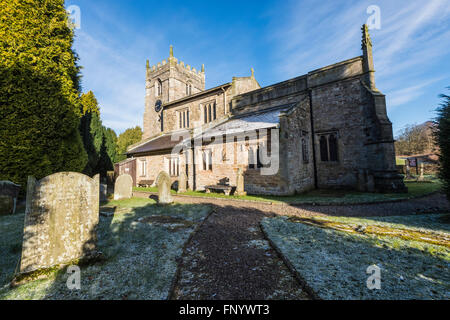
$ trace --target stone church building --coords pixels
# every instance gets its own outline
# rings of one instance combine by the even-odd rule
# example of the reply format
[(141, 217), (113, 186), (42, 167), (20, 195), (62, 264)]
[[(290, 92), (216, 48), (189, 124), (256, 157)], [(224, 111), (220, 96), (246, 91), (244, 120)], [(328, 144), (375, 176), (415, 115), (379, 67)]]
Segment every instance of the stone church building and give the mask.
[(226, 181), (232, 186), (236, 186), (237, 170), (242, 168), (245, 191), (250, 194), (290, 195), (317, 188), (341, 188), (365, 191), (405, 191), (401, 176), (396, 173), (394, 145), (392, 126), (387, 116), (385, 97), (375, 86), (372, 46), (367, 26), (362, 27), (362, 55), (357, 57), (312, 71), (304, 75), (262, 88), (255, 78), (253, 68), (249, 77), (233, 77), (233, 81), (205, 90), (205, 67), (198, 70), (175, 59), (171, 46), (169, 58), (154, 66), (146, 65), (146, 89), (143, 140), (129, 147), (127, 153), (128, 159), (119, 165), (120, 171), (131, 162), (135, 162), (134, 175), (135, 183), (154, 181), (161, 170), (167, 171), (175, 183), (181, 174), (186, 174), (189, 188), (193, 190), (204, 190), (206, 186), (222, 184)]

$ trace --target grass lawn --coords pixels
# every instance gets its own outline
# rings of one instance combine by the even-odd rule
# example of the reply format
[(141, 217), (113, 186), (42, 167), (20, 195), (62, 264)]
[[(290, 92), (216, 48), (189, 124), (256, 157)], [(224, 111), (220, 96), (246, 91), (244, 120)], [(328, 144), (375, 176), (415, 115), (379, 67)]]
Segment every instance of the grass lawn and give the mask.
[[(284, 202), (302, 204), (334, 204), (345, 203), (352, 204), (368, 202), (380, 202), (407, 199), (417, 197), (441, 190), (441, 183), (436, 180), (431, 182), (407, 182), (405, 183), (408, 188), (408, 193), (394, 193), (390, 194), (372, 193), (368, 193), (353, 191), (331, 190), (314, 190), (303, 194), (292, 196), (255, 196), (251, 195), (243, 196), (229, 196), (219, 193), (208, 193), (197, 191), (189, 191), (181, 194), (183, 195), (207, 197), (260, 201), (280, 203)], [(157, 192), (157, 187), (152, 188), (134, 187), (133, 191)], [(172, 190), (173, 195), (177, 191)]]
[[(450, 299), (450, 214), (432, 214), (395, 217), (354, 218), (336, 217), (315, 217), (311, 218), (287, 217), (265, 218), (261, 224), (268, 237), (317, 295), (324, 299)], [(369, 275), (365, 272), (370, 265), (377, 265), (381, 270), (381, 290), (369, 290), (366, 285)]]
[(113, 218), (101, 216), (98, 231), (98, 247), (105, 258), (94, 264), (81, 267), (81, 290), (70, 290), (65, 286), (68, 276), (64, 270), (50, 273), (48, 278), (33, 281), (12, 289), (7, 285), (12, 278), (16, 266), (20, 257), (24, 214), (0, 217), (0, 235), (9, 241), (1, 241), (0, 247), (2, 254), (0, 280), (0, 299), (167, 299), (177, 269), (177, 259), (181, 257), (184, 244), (197, 225), (205, 218), (211, 209), (204, 205), (178, 204), (160, 207), (151, 199), (136, 198), (127, 200), (111, 201), (99, 211), (115, 211)]

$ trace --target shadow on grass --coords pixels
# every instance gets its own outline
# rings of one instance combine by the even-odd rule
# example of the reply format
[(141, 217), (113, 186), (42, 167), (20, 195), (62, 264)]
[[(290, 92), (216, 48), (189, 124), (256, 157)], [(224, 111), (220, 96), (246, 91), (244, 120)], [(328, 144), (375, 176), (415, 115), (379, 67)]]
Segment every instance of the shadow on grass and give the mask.
[[(102, 252), (102, 258), (87, 265), (81, 265), (81, 290), (69, 290), (66, 285), (69, 276), (66, 272), (66, 268), (51, 273), (47, 279), (32, 281), (15, 288), (0, 292), (0, 299), (167, 299), (177, 267), (177, 259), (181, 256), (184, 245), (195, 226), (205, 218), (210, 210), (209, 206), (176, 204), (162, 207), (158, 206), (151, 199), (139, 199), (134, 201), (111, 201), (114, 211), (114, 216), (108, 217), (100, 216), (98, 228), (98, 250)], [(167, 218), (162, 222), (148, 221), (144, 219), (152, 216), (162, 216)], [(189, 221), (180, 226), (180, 221)]]

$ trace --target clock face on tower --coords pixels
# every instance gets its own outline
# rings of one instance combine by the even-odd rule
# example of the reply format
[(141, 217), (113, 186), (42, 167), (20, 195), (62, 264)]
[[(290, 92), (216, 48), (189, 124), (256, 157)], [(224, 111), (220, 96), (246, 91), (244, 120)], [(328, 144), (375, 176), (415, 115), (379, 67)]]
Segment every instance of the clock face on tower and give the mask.
[(160, 111), (162, 106), (162, 102), (161, 100), (157, 100), (155, 103), (155, 111), (158, 112)]

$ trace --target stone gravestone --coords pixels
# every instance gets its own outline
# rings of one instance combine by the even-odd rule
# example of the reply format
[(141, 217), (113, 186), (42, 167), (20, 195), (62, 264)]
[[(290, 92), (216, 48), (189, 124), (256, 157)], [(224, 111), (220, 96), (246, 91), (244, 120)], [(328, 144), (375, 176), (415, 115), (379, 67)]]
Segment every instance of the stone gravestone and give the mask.
[(406, 179), (411, 179), (412, 177), (411, 178), (410, 167), (407, 159), (406, 164)]
[(20, 189), (20, 185), (18, 185), (10, 181), (0, 181), (0, 215), (10, 214), (14, 214), (16, 210), (17, 201)]
[(181, 172), (179, 177), (178, 184), (178, 188), (177, 192), (180, 193), (186, 192), (187, 190), (187, 177), (185, 173), (183, 172)]
[(104, 202), (108, 200), (107, 191), (108, 187), (107, 189), (107, 184), (100, 184), (100, 201), (103, 202)]
[(236, 189), (235, 194), (239, 196), (241, 196), (246, 195), (246, 192), (244, 190), (244, 177), (243, 173), (242, 168), (238, 168), (236, 182)]
[(158, 189), (158, 204), (168, 204), (173, 203), (173, 197), (172, 197), (170, 192), (171, 188), (171, 182), (170, 177), (167, 172), (163, 171), (161, 171), (158, 175), (156, 179), (156, 185)]
[(420, 176), (418, 177), (418, 181), (424, 181), (424, 166), (423, 161), (420, 165)]
[(131, 198), (132, 196), (132, 191), (133, 181), (132, 177), (128, 174), (122, 174), (116, 179), (114, 187), (114, 200), (127, 199)]
[(92, 178), (79, 173), (69, 172), (61, 172), (46, 177), (38, 181), (33, 177), (28, 177), (23, 245), (20, 266), (20, 273), (26, 273), (49, 267), (67, 264), (76, 259), (88, 257), (96, 253), (96, 229), (99, 219), (99, 174)]

